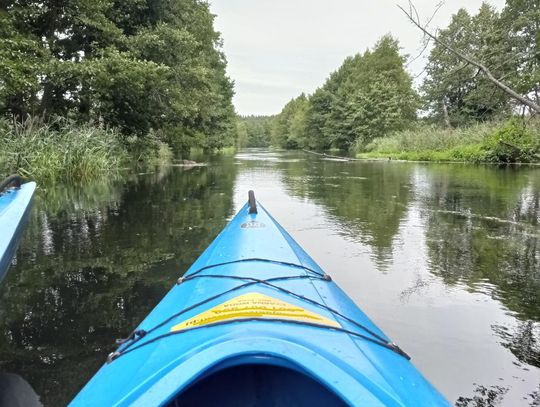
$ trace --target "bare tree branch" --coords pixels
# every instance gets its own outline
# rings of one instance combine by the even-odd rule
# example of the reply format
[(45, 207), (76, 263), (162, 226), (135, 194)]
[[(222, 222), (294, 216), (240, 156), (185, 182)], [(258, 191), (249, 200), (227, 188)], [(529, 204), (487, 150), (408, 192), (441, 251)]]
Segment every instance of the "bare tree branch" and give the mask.
[(523, 104), (527, 106), (536, 113), (540, 113), (540, 106), (529, 99), (521, 95), (499, 80), (495, 78), (489, 69), (482, 63), (454, 48), (441, 40), (435, 35), (430, 32), (420, 23), (416, 9), (411, 1), (409, 0), (409, 13), (402, 6), (398, 5), (398, 6), (411, 22), (423, 32), (427, 36), (433, 40), (434, 42), (470, 64), (476, 66), (490, 81), (509, 95)]
[[(422, 43), (423, 43), (422, 47), (416, 56), (412, 58), (407, 62), (406, 66), (408, 66), (421, 57), (429, 45), (431, 40), (431, 39), (424, 34), (423, 37)], [(434, 11), (431, 16), (426, 23), (425, 26), (427, 28), (440, 9), (444, 4), (445, 2), (444, 1), (440, 1), (436, 6)], [(416, 8), (414, 9), (416, 17), (419, 19), (418, 12), (417, 14)], [(419, 77), (425, 70), (424, 68), (421, 73), (415, 76), (415, 78)]]

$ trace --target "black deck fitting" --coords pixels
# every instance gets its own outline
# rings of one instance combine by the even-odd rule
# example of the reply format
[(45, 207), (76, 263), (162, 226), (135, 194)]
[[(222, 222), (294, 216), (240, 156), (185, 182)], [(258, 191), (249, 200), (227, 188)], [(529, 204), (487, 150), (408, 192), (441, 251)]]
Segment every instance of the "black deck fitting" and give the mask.
[(248, 195), (249, 210), (249, 214), (257, 213), (257, 209), (254, 191), (253, 190), (249, 190)]

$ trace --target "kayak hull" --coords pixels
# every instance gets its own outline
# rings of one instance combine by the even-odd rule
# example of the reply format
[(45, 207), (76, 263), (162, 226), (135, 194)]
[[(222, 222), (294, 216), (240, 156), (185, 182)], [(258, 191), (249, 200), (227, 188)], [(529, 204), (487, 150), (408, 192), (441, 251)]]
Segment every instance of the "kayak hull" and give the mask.
[(29, 182), (22, 185), (17, 189), (11, 189), (6, 191), (0, 195), (0, 283), (6, 275), (9, 266), (17, 248), (20, 238), (25, 226), (31, 206), (32, 199), (36, 186), (36, 182)]
[[(242, 209), (140, 325), (133, 336), (119, 348), (73, 400), (72, 406), (101, 405), (166, 405), (175, 400), (181, 405), (189, 405), (190, 396), (199, 399), (219, 395), (220, 404), (225, 399), (226, 377), (238, 377), (238, 396), (231, 389), (227, 393), (233, 405), (323, 405), (316, 401), (328, 400), (327, 405), (357, 405), (388, 406), (448, 405), (447, 401), (440, 395), (403, 354), (381, 345), (381, 341), (391, 343), (384, 334), (323, 271), (269, 214), (260, 204), (256, 214), (246, 205)], [(296, 400), (282, 401), (285, 393), (293, 397), (298, 392)], [(253, 376), (262, 376), (255, 386)], [(261, 394), (252, 394), (256, 387)], [(262, 401), (254, 404), (247, 399)]]

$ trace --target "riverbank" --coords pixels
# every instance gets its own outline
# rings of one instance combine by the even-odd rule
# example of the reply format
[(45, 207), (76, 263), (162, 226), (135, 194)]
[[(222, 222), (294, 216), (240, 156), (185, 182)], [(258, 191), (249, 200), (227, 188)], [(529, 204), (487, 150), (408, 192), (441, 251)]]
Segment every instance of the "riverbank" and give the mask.
[(168, 146), (151, 135), (144, 138), (122, 136), (116, 130), (88, 125), (80, 125), (67, 121), (59, 121), (48, 124), (31, 118), (21, 124), (14, 124), (4, 121), (0, 122), (0, 172), (5, 174), (16, 173), (28, 178), (40, 181), (61, 179), (71, 181), (95, 179), (117, 171), (134, 163), (153, 164), (172, 160), (173, 154)]
[(520, 120), (514, 119), (504, 123), (495, 122), (479, 124), (463, 128), (447, 129), (426, 125), (420, 125), (413, 129), (399, 132), (387, 137), (376, 139), (366, 147), (366, 151), (356, 153), (357, 158), (378, 158), (413, 161), (455, 161), (479, 163), (519, 163), (540, 162), (540, 123), (536, 121), (525, 124)]

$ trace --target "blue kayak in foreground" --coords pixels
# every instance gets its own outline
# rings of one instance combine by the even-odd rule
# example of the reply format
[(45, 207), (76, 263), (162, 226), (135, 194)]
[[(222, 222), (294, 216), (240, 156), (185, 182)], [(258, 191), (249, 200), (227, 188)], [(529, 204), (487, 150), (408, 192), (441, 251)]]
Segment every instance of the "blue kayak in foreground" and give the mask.
[(449, 406), (448, 402), (416, 369), (405, 352), (393, 344), (269, 214), (250, 194), (249, 201), (140, 325), (111, 353), (103, 366), (72, 401), (71, 406), (159, 406)]
[[(8, 268), (14, 255), (31, 207), (31, 202), (36, 186), (36, 182), (30, 182), (20, 185), (20, 180), (15, 176), (11, 176), (3, 183), (6, 189), (0, 187), (0, 283), (6, 274)], [(10, 184), (14, 184), (16, 188), (9, 188)]]

